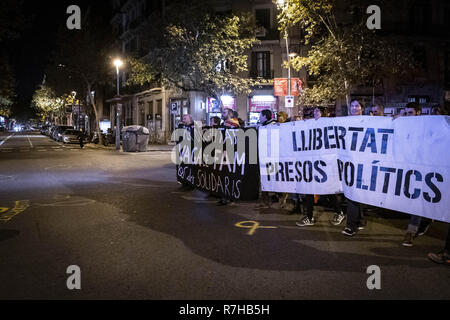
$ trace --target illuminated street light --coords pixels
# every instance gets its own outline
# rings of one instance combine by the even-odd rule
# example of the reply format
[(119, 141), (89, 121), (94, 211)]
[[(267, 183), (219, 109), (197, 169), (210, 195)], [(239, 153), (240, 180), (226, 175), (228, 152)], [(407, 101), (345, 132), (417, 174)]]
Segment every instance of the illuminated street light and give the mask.
[(120, 125), (121, 110), (119, 85), (119, 70), (123, 65), (123, 61), (120, 59), (115, 59), (114, 62), (115, 67), (116, 65), (117, 79), (117, 91), (116, 112), (116, 140), (115, 142), (116, 146), (116, 150), (120, 150), (120, 136), (121, 128), (120, 130), (121, 124)]
[[(290, 53), (289, 50), (289, 37), (288, 30), (286, 27), (285, 32), (285, 36), (284, 36), (286, 43), (286, 47), (288, 62), (288, 96), (291, 96), (291, 58), (295, 57), (297, 53)], [(288, 0), (284, 1), (285, 0), (277, 0), (277, 3), (279, 7), (282, 11), (285, 11), (287, 6), (289, 6), (289, 4)], [(286, 108), (289, 116), (291, 116), (291, 112), (290, 108)]]
[(114, 65), (116, 66), (117, 80), (117, 96), (121, 95), (120, 94), (119, 89), (119, 70), (123, 65), (123, 61), (119, 59), (115, 59), (117, 60), (114, 60)]

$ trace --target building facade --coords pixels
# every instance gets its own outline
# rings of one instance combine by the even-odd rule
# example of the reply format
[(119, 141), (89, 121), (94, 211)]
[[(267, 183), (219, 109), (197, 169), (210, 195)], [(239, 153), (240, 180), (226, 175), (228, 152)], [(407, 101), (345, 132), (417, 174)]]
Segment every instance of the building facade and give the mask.
[[(387, 114), (397, 114), (408, 102), (415, 101), (422, 105), (423, 113), (427, 114), (432, 106), (439, 105), (449, 108), (450, 92), (450, 42), (448, 30), (450, 25), (450, 2), (443, 0), (400, 0), (382, 2), (382, 26), (381, 35), (407, 44), (417, 60), (421, 62), (421, 69), (417, 76), (407, 81), (396, 79), (384, 79), (382, 86), (362, 86), (354, 89), (351, 96), (361, 101), (363, 105), (368, 106), (378, 103), (385, 105)], [(258, 28), (256, 36), (260, 41), (248, 55), (248, 77), (270, 80), (267, 84), (253, 88), (249, 95), (221, 96), (223, 106), (235, 110), (247, 124), (257, 123), (259, 112), (263, 109), (271, 109), (274, 113), (284, 111), (293, 116), (299, 114), (304, 106), (295, 103), (294, 108), (286, 108), (284, 96), (274, 96), (273, 79), (278, 78), (288, 78), (288, 71), (282, 64), (288, 60), (286, 41), (278, 29), (277, 21), (278, 7), (272, 0), (215, 0), (212, 5), (217, 11), (228, 12), (250, 12), (254, 15)], [(122, 124), (127, 125), (137, 124), (148, 127), (150, 134), (150, 143), (165, 143), (170, 141), (171, 133), (184, 114), (191, 114), (195, 120), (209, 125), (210, 118), (220, 114), (219, 103), (202, 92), (184, 92), (180, 90), (168, 90), (155, 83), (148, 87), (142, 88), (127, 88), (123, 94), (123, 103)], [(151, 13), (166, 14), (165, 9), (169, 0), (113, 0), (114, 15), (111, 22), (120, 43), (121, 54), (126, 55), (132, 53), (142, 56), (146, 54), (143, 50), (139, 31)], [(351, 18), (350, 12), (357, 6), (364, 15), (369, 4), (376, 4), (381, 1), (357, 1), (343, 0), (337, 2), (338, 18), (346, 19)], [(307, 54), (307, 50), (302, 41), (302, 31), (300, 27), (289, 30), (289, 52), (301, 55)], [(295, 71), (291, 69), (291, 78), (301, 78), (306, 86), (314, 84), (314, 79), (308, 76), (306, 70)], [(334, 106), (336, 115), (346, 115), (347, 109), (345, 101), (340, 99)], [(109, 113), (112, 128), (116, 122), (116, 113), (110, 106)], [(124, 72), (121, 76), (122, 83), (127, 79)]]

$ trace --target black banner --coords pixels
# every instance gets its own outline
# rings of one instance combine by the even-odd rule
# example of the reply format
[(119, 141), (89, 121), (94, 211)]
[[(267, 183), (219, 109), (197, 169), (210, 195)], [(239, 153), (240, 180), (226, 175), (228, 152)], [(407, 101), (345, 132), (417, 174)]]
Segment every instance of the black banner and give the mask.
[[(177, 181), (183, 184), (218, 196), (236, 200), (258, 200), (260, 179), (257, 158), (257, 138), (252, 141), (251, 137), (257, 137), (257, 130), (253, 128), (241, 129), (228, 129), (220, 128), (215, 130), (209, 127), (184, 129), (183, 137), (177, 143), (177, 150), (179, 157), (176, 168), (177, 172)], [(212, 149), (211, 145), (214, 141), (222, 147)], [(217, 135), (214, 140), (213, 135)]]

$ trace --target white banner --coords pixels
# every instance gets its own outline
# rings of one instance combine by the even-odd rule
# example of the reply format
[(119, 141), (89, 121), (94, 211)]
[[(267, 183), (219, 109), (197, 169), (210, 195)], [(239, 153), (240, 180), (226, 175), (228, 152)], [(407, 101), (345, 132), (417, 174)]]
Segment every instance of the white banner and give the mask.
[(450, 116), (430, 116), (404, 117), (393, 120), (389, 117), (356, 116), (292, 122), (259, 128), (259, 158), (262, 190), (266, 191), (311, 194), (325, 194), (344, 193), (347, 198), (362, 203), (426, 217), (450, 223)]

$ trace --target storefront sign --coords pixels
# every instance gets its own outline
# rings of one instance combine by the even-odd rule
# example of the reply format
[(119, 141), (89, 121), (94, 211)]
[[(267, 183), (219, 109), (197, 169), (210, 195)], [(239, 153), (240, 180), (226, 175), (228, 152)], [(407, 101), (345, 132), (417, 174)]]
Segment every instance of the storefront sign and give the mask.
[(263, 95), (259, 96), (254, 96), (250, 98), (249, 99), (249, 112), (260, 112), (263, 110), (268, 109), (272, 111), (278, 111), (278, 98), (277, 98), (273, 96), (266, 95)]

